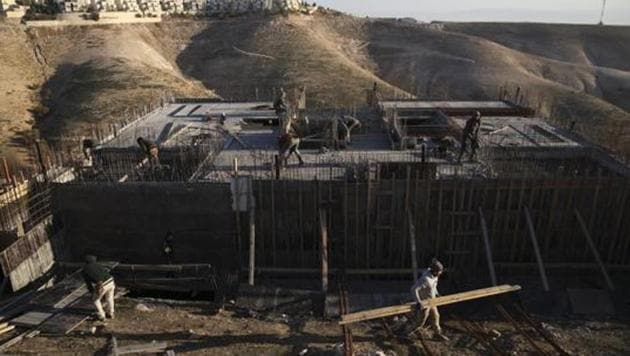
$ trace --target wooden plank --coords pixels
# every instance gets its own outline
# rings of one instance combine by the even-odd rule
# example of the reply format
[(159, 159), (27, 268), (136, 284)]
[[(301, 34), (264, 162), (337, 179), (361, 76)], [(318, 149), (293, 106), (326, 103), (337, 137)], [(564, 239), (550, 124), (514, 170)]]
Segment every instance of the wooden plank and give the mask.
[[(430, 299), (422, 302), (423, 308), (452, 304), (502, 294), (517, 291), (522, 288), (517, 285), (503, 285), (499, 286), (469, 291)], [(396, 315), (407, 313), (412, 311), (414, 307), (417, 303), (408, 303), (406, 304), (393, 306), (364, 311), (343, 315), (339, 324), (342, 325)]]
[(493, 260), (491, 246), (485, 217), (483, 211), (480, 206), (478, 209), (482, 234), (484, 242), (486, 254), (486, 258), (488, 265), (491, 281), (493, 286), (497, 286), (497, 279), (494, 265)]
[(271, 196), (270, 195), (271, 203), (271, 218), (272, 240), (272, 262), (275, 267), (276, 264), (276, 252), (277, 247), (276, 243), (277, 237), (276, 215), (275, 200), (275, 180), (271, 178), (270, 182)]
[(248, 282), (250, 286), (254, 286), (255, 266), (255, 255), (256, 257), (255, 246), (256, 237), (255, 230), (255, 209), (250, 205), (249, 214), (249, 261)]
[(34, 327), (39, 325), (52, 316), (53, 312), (31, 311), (11, 320), (11, 324), (14, 325), (24, 327)]
[(411, 263), (412, 273), (414, 281), (418, 279), (418, 267), (416, 247), (416, 229), (413, 220), (412, 215), (410, 210), (407, 210), (408, 214), (408, 218), (409, 238), (411, 258)]
[(5, 327), (1, 328), (0, 329), (0, 335), (4, 334), (11, 331), (15, 329), (15, 326), (13, 325), (6, 325)]
[(520, 290), (522, 289), (519, 285), (504, 285), (471, 291), (430, 299), (422, 302), (423, 308), (435, 307), (445, 305), (453, 304), (466, 301), (483, 298)]
[(39, 330), (35, 329), (31, 329), (33, 330), (28, 330), (10, 339), (1, 345), (0, 346), (0, 352), (3, 351), (20, 342), (25, 338), (35, 337), (38, 333), (39, 335)]
[(49, 319), (44, 322), (38, 327), (42, 332), (51, 334), (60, 335), (64, 335), (69, 333), (86, 320), (90, 317), (90, 314), (61, 312), (53, 316)]
[(118, 355), (122, 355), (138, 353), (154, 353), (163, 352), (167, 349), (168, 345), (166, 342), (154, 342), (150, 343), (133, 345), (118, 346)]
[(320, 234), (320, 250), (321, 272), (321, 283), (323, 293), (327, 293), (328, 287), (328, 239), (327, 218), (325, 209), (320, 209), (319, 212)]
[(543, 262), (539, 248), (537, 239), (534, 227), (529, 210), (525, 205), (524, 210), (530, 237), (535, 254), (544, 291), (548, 291), (550, 290)]
[(608, 287), (612, 291), (614, 291), (614, 285), (604, 265), (599, 252), (596, 247), (588, 229), (581, 215), (577, 209), (575, 209), (574, 212), (582, 231), (587, 241), (589, 247), (600, 269)]

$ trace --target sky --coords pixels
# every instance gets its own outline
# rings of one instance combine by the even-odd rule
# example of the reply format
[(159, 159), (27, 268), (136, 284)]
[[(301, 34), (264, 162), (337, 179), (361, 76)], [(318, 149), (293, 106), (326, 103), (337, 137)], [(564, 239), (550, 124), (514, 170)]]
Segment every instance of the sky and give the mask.
[[(382, 17), (413, 17), (422, 21), (481, 21), (579, 23), (593, 24), (599, 22), (602, 0), (451, 0), (314, 0), (320, 5), (361, 16)], [(619, 24), (630, 25), (630, 0), (607, 0), (607, 4), (604, 19), (604, 24)]]

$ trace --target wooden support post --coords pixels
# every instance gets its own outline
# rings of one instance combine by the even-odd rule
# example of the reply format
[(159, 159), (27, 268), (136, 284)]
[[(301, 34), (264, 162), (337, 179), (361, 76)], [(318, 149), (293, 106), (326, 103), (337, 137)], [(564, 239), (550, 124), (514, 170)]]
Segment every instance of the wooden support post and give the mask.
[(39, 164), (40, 166), (41, 172), (43, 176), (44, 181), (46, 182), (48, 181), (47, 176), (47, 170), (45, 165), (44, 162), (39, 139), (38, 139), (36, 140), (35, 141), (35, 146)]
[(593, 241), (586, 224), (583, 219), (581, 215), (577, 209), (575, 209), (574, 212), (583, 233), (591, 250), (596, 261), (603, 275), (609, 290), (614, 291), (614, 286), (612, 281), (604, 265), (600, 255)]
[(283, 164), (283, 157), (282, 159), (279, 155), (275, 155), (274, 157), (275, 169), (275, 179), (279, 179), (280, 177), (281, 164)]
[(107, 355), (110, 356), (118, 356), (119, 354), (118, 349), (118, 345), (116, 337), (112, 335), (111, 337), (110, 335), (110, 340), (108, 346), (108, 350)]
[(328, 287), (328, 240), (327, 217), (326, 210), (321, 208), (320, 208), (319, 212), (320, 232), (320, 251), (321, 269), (322, 291), (324, 294), (327, 293)]
[(416, 242), (415, 233), (416, 231), (412, 216), (411, 211), (407, 210), (408, 214), (409, 241), (410, 242), (411, 264), (413, 279), (414, 281), (418, 279), (418, 267), (416, 247)]
[[(250, 286), (254, 286), (255, 264), (255, 242), (256, 238), (255, 229), (255, 208), (252, 200), (249, 204), (249, 269), (248, 282)], [(251, 187), (250, 190), (251, 193)]]
[(241, 205), (241, 200), (240, 181), (236, 170), (234, 173), (235, 195), (234, 199), (235, 203), (235, 210), (236, 232), (236, 242), (237, 252), (239, 267), (242, 266), (243, 257), (242, 254), (241, 231), (241, 208), (240, 203)]
[(271, 202), (271, 212), (272, 244), (272, 261), (275, 268), (276, 264), (276, 240), (277, 235), (276, 228), (276, 224), (275, 193), (275, 184), (274, 180), (270, 180)]
[(6, 158), (3, 157), (2, 159), (3, 163), (3, 167), (4, 173), (6, 180), (7, 184), (12, 184), (10, 185), (16, 186), (17, 185), (15, 181), (13, 179), (10, 173), (8, 165)]
[(486, 220), (481, 207), (478, 208), (478, 209), (482, 234), (484, 241), (487, 261), (491, 280), (493, 286), (497, 286), (497, 279), (494, 264), (493, 262), (491, 246), (489, 237), (488, 232)]
[(527, 206), (525, 206), (524, 211), (527, 222), (529, 233), (531, 239), (535, 254), (544, 291), (548, 291), (550, 290), (544, 266), (539, 248), (534, 226), (529, 210)]

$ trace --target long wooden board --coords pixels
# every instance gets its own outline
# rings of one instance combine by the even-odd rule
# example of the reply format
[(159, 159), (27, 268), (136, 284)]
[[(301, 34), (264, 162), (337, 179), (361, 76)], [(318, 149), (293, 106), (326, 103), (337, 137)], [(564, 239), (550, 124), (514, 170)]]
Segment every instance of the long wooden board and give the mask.
[[(430, 299), (422, 302), (422, 307), (429, 307), (445, 305), (502, 294), (517, 291), (522, 288), (517, 285), (501, 285), (499, 286), (469, 291)], [(406, 304), (381, 308), (343, 315), (339, 324), (343, 325), (401, 314), (411, 312), (417, 303)]]

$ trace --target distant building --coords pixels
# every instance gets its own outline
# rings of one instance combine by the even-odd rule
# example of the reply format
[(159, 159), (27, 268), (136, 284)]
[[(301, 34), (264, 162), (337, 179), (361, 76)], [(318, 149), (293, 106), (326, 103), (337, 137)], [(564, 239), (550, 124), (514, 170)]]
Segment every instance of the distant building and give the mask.
[[(307, 5), (303, 0), (56, 0), (64, 12), (84, 12), (91, 8), (103, 12), (117, 11), (159, 15), (164, 13), (171, 14), (182, 14), (212, 16), (236, 15), (248, 13), (267, 12), (271, 13), (304, 11), (312, 8)], [(14, 4), (14, 0), (1, 0), (5, 9), (8, 3)]]

